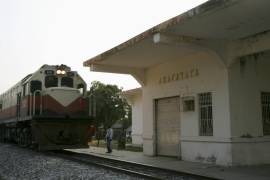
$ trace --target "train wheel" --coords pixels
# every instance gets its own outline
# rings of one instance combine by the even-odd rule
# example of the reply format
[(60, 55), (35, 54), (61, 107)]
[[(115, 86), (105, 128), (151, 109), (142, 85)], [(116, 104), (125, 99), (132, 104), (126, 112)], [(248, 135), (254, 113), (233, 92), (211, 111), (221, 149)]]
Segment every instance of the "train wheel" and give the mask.
[(31, 132), (29, 128), (27, 128), (25, 133), (26, 139), (26, 145), (27, 147), (31, 146), (32, 140)]
[(19, 131), (17, 135), (18, 136), (17, 140), (18, 138), (17, 142), (20, 147), (21, 143), (21, 131)]
[(19, 131), (18, 140), (19, 138), (18, 143), (18, 145), (22, 147), (24, 146), (24, 140), (25, 142), (24, 138), (25, 140), (24, 135), (24, 131), (22, 129)]
[(4, 132), (3, 134), (3, 132), (4, 128), (2, 126), (0, 129), (0, 142), (3, 142), (4, 137), (3, 139)]
[(4, 128), (3, 133), (3, 142), (6, 142), (6, 128)]
[(19, 135), (21, 130), (19, 129), (21, 128), (17, 128), (16, 131), (16, 136), (15, 141), (18, 145), (19, 143)]
[(22, 145), (24, 148), (27, 144), (27, 137), (26, 132), (27, 134), (26, 130), (27, 131), (25, 127), (22, 132)]

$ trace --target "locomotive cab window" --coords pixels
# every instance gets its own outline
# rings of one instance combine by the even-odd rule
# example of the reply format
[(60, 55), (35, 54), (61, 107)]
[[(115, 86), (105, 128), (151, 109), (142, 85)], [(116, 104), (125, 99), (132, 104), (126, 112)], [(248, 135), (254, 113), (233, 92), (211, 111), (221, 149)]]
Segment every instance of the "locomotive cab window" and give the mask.
[(33, 93), (38, 90), (42, 90), (42, 85), (41, 81), (35, 80), (33, 81), (31, 81), (30, 86), (30, 92)]
[(46, 76), (45, 79), (45, 87), (48, 88), (53, 87), (57, 87), (58, 85), (58, 78), (56, 76), (52, 75), (48, 76)]
[(24, 84), (23, 87), (23, 97), (27, 95), (27, 84)]
[(80, 93), (83, 94), (84, 94), (84, 84), (78, 84), (77, 89), (79, 89)]
[(73, 79), (69, 77), (62, 77), (61, 82), (61, 86), (64, 87), (68, 87), (73, 88)]

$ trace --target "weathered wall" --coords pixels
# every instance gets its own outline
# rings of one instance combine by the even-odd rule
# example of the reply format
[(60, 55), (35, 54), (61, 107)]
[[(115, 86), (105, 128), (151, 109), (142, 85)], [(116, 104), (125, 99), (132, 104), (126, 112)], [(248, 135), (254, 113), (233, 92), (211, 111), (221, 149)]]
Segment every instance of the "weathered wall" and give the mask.
[(142, 139), (143, 127), (142, 123), (143, 119), (142, 114), (142, 95), (140, 94), (136, 94), (138, 95), (133, 96), (132, 101), (132, 144), (140, 146), (142, 146), (143, 143)]
[(232, 137), (238, 137), (248, 135), (255, 137), (263, 136), (262, 129), (261, 105), (260, 96), (262, 91), (270, 92), (270, 72), (269, 70), (270, 66), (269, 55), (264, 55), (256, 57), (254, 56), (243, 58), (231, 66), (229, 70), (230, 92), (231, 117), (232, 121), (231, 127), (232, 129)]
[(232, 139), (234, 143), (232, 147), (233, 157), (233, 164), (251, 164), (270, 163), (270, 157), (267, 152), (270, 150), (270, 137), (268, 136), (263, 137), (263, 130), (261, 102), (261, 92), (270, 92), (270, 60), (270, 53), (263, 53), (263, 54), (247, 56), (240, 59), (229, 68), (229, 77), (230, 103), (231, 119)]
[(270, 160), (270, 153), (269, 155), (270, 147), (270, 137), (258, 137), (256, 138), (234, 138), (232, 145), (232, 165), (252, 165), (269, 164)]
[(205, 163), (217, 164), (222, 165), (229, 166), (232, 164), (232, 160), (231, 153), (232, 155), (231, 149), (231, 145), (229, 142), (215, 141), (208, 140), (204, 141), (183, 141), (181, 144), (183, 157), (181, 158), (186, 161), (193, 161)]
[[(185, 97), (186, 96), (194, 96), (196, 106), (194, 112), (181, 112), (181, 144), (180, 144), (182, 151), (180, 156), (185, 160), (197, 161), (198, 156), (202, 156), (206, 160), (214, 156), (216, 161), (222, 164), (231, 163), (231, 158), (228, 156), (221, 155), (222, 149), (218, 142), (223, 141), (227, 141), (230, 137), (229, 104), (227, 71), (221, 61), (214, 56), (202, 52), (179, 59), (177, 57), (164, 63), (151, 68), (147, 72), (147, 83), (143, 90), (143, 127), (144, 149), (144, 153), (150, 155), (155, 155), (155, 135), (154, 100), (160, 98), (175, 96)], [(199, 129), (198, 104), (197, 94), (204, 92), (212, 92), (213, 104), (213, 127), (214, 131), (212, 137), (203, 137), (199, 136)], [(208, 142), (212, 145), (208, 148), (203, 148), (206, 146), (201, 142)], [(178, 73), (181, 77), (176, 78), (176, 73)], [(225, 147), (224, 151), (228, 151), (229, 147)]]

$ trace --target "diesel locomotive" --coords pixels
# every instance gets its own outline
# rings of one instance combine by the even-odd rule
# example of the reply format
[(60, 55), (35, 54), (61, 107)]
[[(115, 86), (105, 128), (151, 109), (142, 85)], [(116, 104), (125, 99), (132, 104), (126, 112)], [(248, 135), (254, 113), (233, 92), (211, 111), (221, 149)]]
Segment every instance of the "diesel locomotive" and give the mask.
[(9, 141), (15, 142), (22, 146), (31, 146), (36, 147), (40, 150), (51, 150), (71, 148), (88, 148), (88, 142), (87, 131), (91, 124), (89, 116), (89, 104), (86, 95), (86, 83), (76, 71), (72, 71), (71, 68), (65, 65), (44, 65), (33, 73), (28, 75), (4, 93), (0, 95), (0, 139), (2, 142)]

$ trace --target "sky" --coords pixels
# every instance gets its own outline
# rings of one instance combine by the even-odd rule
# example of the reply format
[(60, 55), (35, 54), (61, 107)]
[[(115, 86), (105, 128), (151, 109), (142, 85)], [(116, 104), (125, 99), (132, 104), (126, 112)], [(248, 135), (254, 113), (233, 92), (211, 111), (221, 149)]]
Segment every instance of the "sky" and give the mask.
[(206, 1), (207, 0), (172, 0), (168, 1), (162, 0), (75, 0), (0, 0), (0, 94), (8, 89), (27, 75), (35, 71), (44, 64), (54, 65), (61, 64), (66, 64), (79, 73), (88, 84), (88, 89), (92, 81), (100, 81), (106, 84), (115, 84), (121, 87), (125, 90), (135, 88), (140, 86), (132, 76), (106, 73), (90, 72), (89, 68), (83, 66), (83, 62), (118, 45), (127, 40), (158, 24), (182, 13)]

